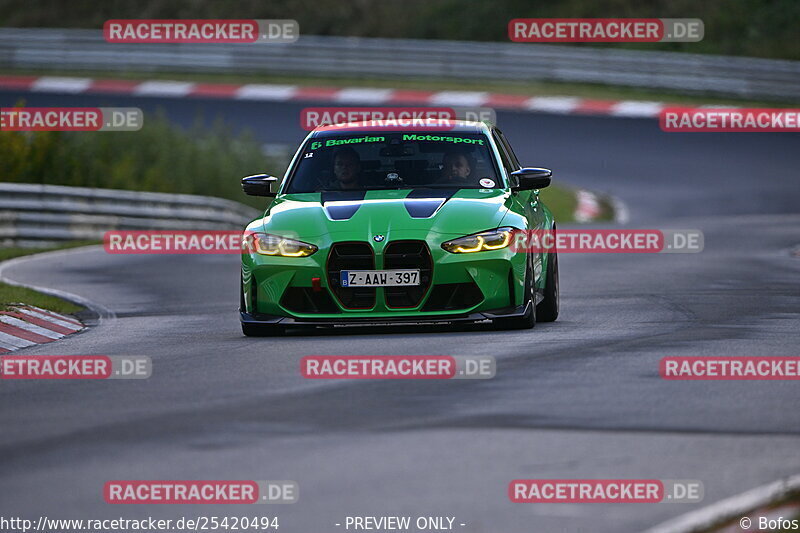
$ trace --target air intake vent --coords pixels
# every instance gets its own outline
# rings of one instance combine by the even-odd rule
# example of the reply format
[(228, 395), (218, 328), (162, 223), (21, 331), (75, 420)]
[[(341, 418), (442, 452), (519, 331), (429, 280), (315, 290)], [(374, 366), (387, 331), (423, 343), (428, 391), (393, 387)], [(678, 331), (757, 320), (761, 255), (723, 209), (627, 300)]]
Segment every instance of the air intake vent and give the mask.
[(386, 306), (394, 308), (413, 308), (418, 306), (430, 286), (432, 277), (432, 260), (427, 244), (423, 241), (394, 241), (387, 244), (384, 253), (384, 269), (420, 269), (420, 286), (384, 287)]
[(447, 311), (472, 308), (483, 300), (483, 294), (474, 282), (467, 283), (438, 284), (433, 287), (431, 294), (422, 310), (425, 311)]
[(348, 242), (344, 243), (336, 243), (332, 246), (328, 259), (327, 270), (329, 287), (344, 307), (351, 309), (370, 309), (375, 306), (376, 288), (352, 287), (341, 287), (340, 280), (340, 271), (345, 270), (373, 270), (375, 266), (373, 251), (369, 244), (365, 242)]

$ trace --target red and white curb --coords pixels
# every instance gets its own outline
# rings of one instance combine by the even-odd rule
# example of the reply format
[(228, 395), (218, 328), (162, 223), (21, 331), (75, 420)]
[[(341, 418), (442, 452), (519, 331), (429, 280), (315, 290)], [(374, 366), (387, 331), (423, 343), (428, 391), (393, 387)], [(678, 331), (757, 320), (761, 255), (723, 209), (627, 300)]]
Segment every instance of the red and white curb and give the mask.
[(597, 195), (589, 191), (580, 189), (576, 191), (577, 206), (573, 216), (576, 222), (585, 223), (596, 219), (601, 215), (602, 211)]
[(0, 355), (19, 349), (40, 344), (48, 343), (84, 329), (85, 327), (81, 322), (74, 318), (36, 307), (21, 304), (12, 306), (7, 310), (0, 312)]
[(666, 103), (651, 101), (590, 99), (558, 96), (535, 96), (474, 91), (432, 91), (397, 89), (352, 87), (346, 88), (272, 84), (231, 84), (157, 80), (141, 81), (69, 77), (0, 75), (0, 90), (21, 90), (33, 92), (70, 94), (112, 94), (151, 97), (184, 98), (195, 97), (255, 101), (310, 101), (344, 105), (362, 104), (377, 105), (393, 105), (397, 104), (416, 105), (489, 107), (497, 109), (580, 115), (600, 115), (618, 117), (657, 118), (662, 109), (670, 106)]
[[(582, 189), (578, 189), (575, 193), (577, 204), (573, 216), (575, 221), (581, 223), (586, 223), (595, 221), (601, 217), (603, 213), (600, 198), (597, 193)], [(614, 196), (605, 195), (605, 199), (611, 206), (614, 222), (621, 224), (626, 224), (629, 219), (629, 212), (626, 204), (618, 198)]]

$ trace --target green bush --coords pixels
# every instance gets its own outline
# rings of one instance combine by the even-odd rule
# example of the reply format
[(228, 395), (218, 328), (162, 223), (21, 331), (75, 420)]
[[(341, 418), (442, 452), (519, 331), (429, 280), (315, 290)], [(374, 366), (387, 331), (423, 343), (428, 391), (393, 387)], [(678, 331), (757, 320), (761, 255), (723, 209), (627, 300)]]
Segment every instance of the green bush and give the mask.
[(185, 130), (172, 125), (159, 113), (153, 117), (147, 116), (143, 128), (135, 132), (0, 132), (0, 181), (34, 183), (205, 195), (222, 197), (260, 207), (264, 205), (263, 199), (247, 197), (240, 190), (239, 178), (267, 168), (276, 173), (281, 170), (283, 162), (269, 161), (262, 155), (259, 145), (249, 133), (235, 134), (219, 120), (208, 126), (198, 120), (192, 128)]

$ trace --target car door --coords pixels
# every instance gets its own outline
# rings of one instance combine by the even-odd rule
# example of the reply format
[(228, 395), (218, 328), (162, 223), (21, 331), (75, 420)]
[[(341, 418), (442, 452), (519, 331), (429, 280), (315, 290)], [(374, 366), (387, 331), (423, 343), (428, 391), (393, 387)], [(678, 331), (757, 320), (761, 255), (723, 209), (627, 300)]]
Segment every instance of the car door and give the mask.
[[(523, 208), (528, 224), (528, 230), (537, 230), (544, 229), (546, 221), (540, 205), (539, 192), (537, 189), (532, 191), (520, 191), (516, 193), (517, 198)], [(520, 163), (507, 140), (499, 129), (494, 128), (493, 133), (494, 139), (500, 153), (503, 166), (511, 179), (510, 173), (522, 168)], [(533, 262), (534, 275), (537, 282), (541, 278), (543, 266), (543, 253), (535, 253), (532, 258)]]

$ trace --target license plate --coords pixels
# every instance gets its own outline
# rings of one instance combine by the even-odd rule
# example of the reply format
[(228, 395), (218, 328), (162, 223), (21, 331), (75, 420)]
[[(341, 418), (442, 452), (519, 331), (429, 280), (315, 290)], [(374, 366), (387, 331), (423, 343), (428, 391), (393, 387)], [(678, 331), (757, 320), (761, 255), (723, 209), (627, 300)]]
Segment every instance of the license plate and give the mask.
[(375, 287), (398, 286), (415, 286), (420, 285), (419, 273), (419, 269), (406, 269), (402, 270), (375, 270), (341, 271), (340, 273), (341, 287)]

